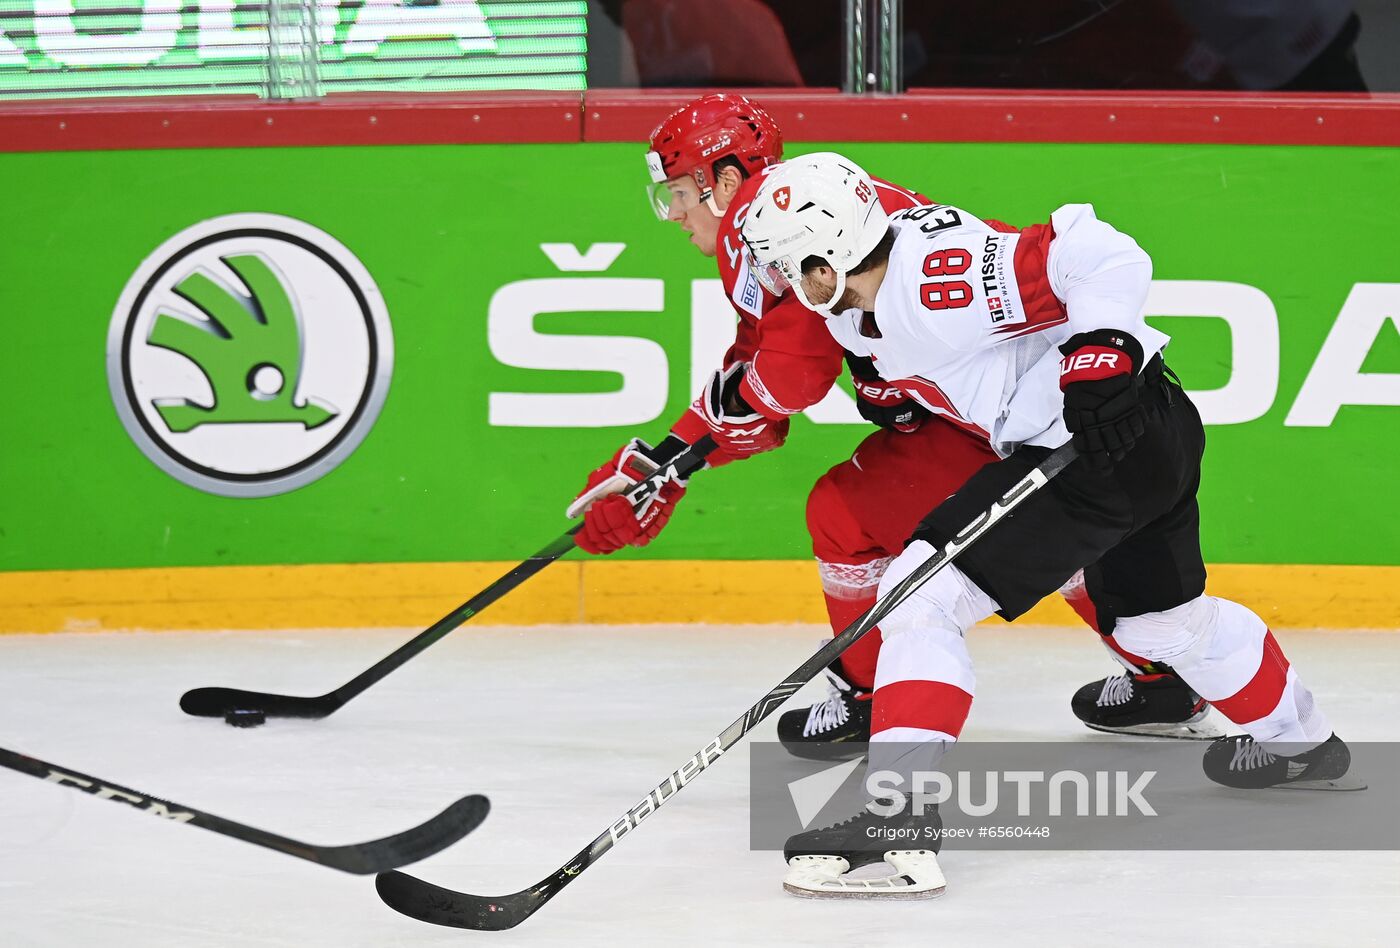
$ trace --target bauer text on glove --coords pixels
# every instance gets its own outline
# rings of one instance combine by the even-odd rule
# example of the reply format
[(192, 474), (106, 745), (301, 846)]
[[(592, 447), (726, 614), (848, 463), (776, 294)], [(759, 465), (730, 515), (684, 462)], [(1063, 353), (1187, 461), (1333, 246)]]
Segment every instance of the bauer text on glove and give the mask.
[(931, 414), (925, 407), (912, 399), (901, 389), (880, 378), (870, 357), (847, 353), (845, 358), (850, 369), (858, 410), (862, 418), (880, 427), (906, 433), (916, 431)]
[(1101, 471), (1111, 469), (1113, 463), (1122, 460), (1145, 430), (1146, 409), (1143, 404), (1139, 373), (1142, 367), (1143, 349), (1132, 335), (1115, 329), (1098, 329), (1073, 336), (1059, 347), (1062, 354), (1060, 384), (1064, 397), (1064, 419), (1076, 449)]

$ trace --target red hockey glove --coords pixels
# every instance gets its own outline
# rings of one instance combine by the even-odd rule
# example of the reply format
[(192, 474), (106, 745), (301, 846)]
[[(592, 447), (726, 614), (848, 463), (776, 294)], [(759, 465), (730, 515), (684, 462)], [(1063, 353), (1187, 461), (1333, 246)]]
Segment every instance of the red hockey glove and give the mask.
[(901, 390), (880, 378), (872, 359), (847, 352), (845, 358), (850, 369), (859, 412), (861, 417), (880, 427), (906, 433), (916, 431), (931, 413)]
[(1064, 394), (1064, 418), (1075, 448), (1102, 472), (1111, 470), (1114, 462), (1122, 460), (1145, 430), (1146, 411), (1141, 400), (1141, 387), (1138, 372), (1144, 359), (1140, 342), (1120, 330), (1102, 329), (1075, 335), (1059, 347), (1062, 354), (1060, 386)]
[(575, 536), (575, 542), (581, 549), (593, 554), (608, 554), (629, 545), (641, 547), (653, 540), (669, 520), (676, 504), (685, 495), (685, 480), (672, 479), (651, 496), (640, 510), (635, 510), (622, 494), (654, 471), (656, 466), (641, 453), (650, 447), (636, 438), (617, 451), (613, 458), (589, 474), (585, 488), (568, 508), (567, 516), (574, 518), (583, 512), (584, 526)]
[(774, 449), (783, 444), (789, 427), (789, 419), (772, 420), (755, 411), (739, 397), (737, 389), (747, 367), (747, 363), (736, 363), (727, 369), (715, 372), (690, 410), (704, 421), (718, 447), (726, 454), (742, 458)]

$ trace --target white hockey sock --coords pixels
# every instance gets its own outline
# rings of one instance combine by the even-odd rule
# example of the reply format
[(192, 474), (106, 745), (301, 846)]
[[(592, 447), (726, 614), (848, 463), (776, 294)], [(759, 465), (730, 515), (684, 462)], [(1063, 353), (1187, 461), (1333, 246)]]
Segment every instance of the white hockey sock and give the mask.
[(1127, 650), (1171, 666), (1192, 688), (1259, 742), (1281, 742), (1312, 747), (1331, 735), (1331, 725), (1299, 678), (1262, 619), (1239, 603), (1204, 595), (1172, 610), (1119, 619), (1112, 636)]

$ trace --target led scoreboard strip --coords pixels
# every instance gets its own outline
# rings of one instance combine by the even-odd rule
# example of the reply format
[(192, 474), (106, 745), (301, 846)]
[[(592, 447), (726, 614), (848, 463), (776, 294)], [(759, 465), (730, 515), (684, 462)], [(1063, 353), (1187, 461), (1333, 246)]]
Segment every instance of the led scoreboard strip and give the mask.
[(337, 91), (582, 90), (586, 87), (587, 39), (586, 0), (111, 0), (0, 0), (0, 99), (26, 99), (95, 96), (250, 94), (274, 98), (304, 98)]

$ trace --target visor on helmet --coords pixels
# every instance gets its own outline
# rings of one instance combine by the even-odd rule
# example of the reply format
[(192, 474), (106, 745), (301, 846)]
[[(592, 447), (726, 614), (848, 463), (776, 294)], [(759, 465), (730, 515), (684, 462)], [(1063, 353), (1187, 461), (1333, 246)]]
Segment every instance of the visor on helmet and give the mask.
[(790, 290), (804, 306), (825, 317), (834, 315), (831, 307), (843, 296), (846, 285), (846, 273), (837, 271), (835, 275), (835, 287), (829, 299), (823, 303), (816, 303), (809, 298), (803, 287), (803, 274), (800, 266), (790, 255), (783, 255), (768, 264), (759, 263), (751, 247), (746, 244), (746, 262), (762, 287), (773, 296), (781, 296)]
[[(699, 206), (705, 195), (700, 192), (693, 179), (688, 176), (684, 176), (646, 186), (648, 203), (660, 220), (665, 221), (677, 215), (682, 215)], [(685, 185), (677, 190), (672, 188), (672, 184)]]
[(769, 293), (775, 296), (781, 296), (790, 288), (801, 281), (801, 272), (794, 267), (790, 258), (782, 257), (766, 265), (758, 263), (750, 252), (748, 256), (749, 264), (761, 286)]

